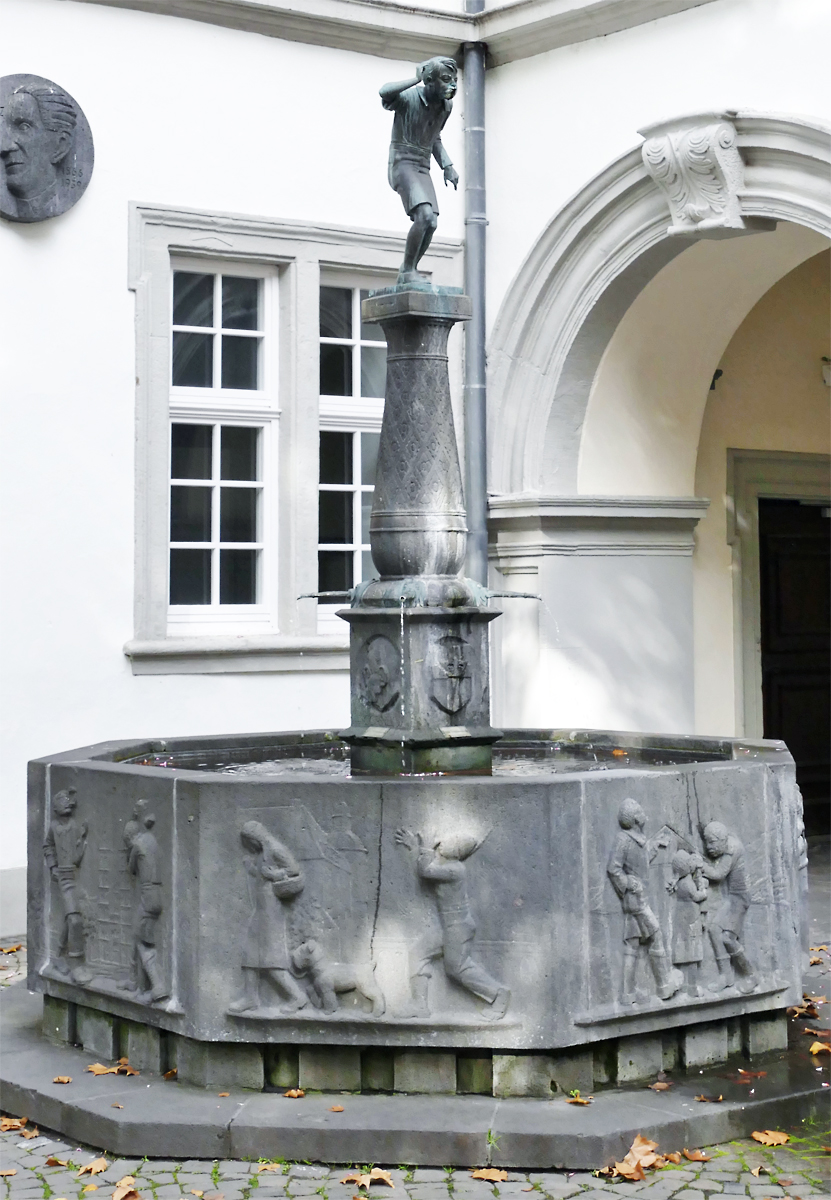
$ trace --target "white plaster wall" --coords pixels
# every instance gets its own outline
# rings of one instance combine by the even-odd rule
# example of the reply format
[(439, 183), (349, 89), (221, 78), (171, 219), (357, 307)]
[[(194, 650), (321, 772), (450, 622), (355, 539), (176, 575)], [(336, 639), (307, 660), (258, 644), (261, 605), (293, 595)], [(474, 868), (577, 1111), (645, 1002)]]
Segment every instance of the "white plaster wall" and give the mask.
[(714, 371), (732, 336), (755, 303), (783, 275), (827, 245), (827, 239), (806, 228), (781, 222), (775, 232), (697, 243), (667, 264), (636, 298), (615, 330), (595, 375), (584, 422), (578, 470), (578, 491), (585, 494), (693, 496), (700, 427)]
[[(60, 218), (33, 227), (0, 222), (0, 374), (5, 412), (0, 467), (3, 495), (3, 741), (0, 745), (0, 870), (25, 864), (25, 763), (30, 758), (107, 738), (304, 728), (348, 723), (348, 681), (344, 674), (133, 676), (120, 648), (133, 635), (134, 397), (135, 356), (133, 295), (127, 289), (127, 203), (133, 200), (405, 232), (408, 221), (385, 180), (390, 120), (376, 96), (381, 83), (408, 75), (412, 65), (277, 40), (190, 21), (59, 0), (3, 0), (0, 75), (31, 71), (61, 83), (83, 107), (94, 133), (97, 164), (88, 190), (76, 207)], [(462, 234), (462, 192), (442, 194), (442, 234)], [(447, 149), (460, 163), (460, 118), (447, 129)]]
[(731, 339), (719, 364), (724, 373), (709, 396), (702, 424), (695, 479), (696, 492), (711, 497), (710, 509), (697, 528), (694, 562), (694, 617), (696, 685), (696, 728), (700, 733), (736, 734), (735, 713), (734, 644), (732, 554), (727, 539), (727, 448), (818, 453), (831, 453), (831, 429), (829, 425), (829, 388), (822, 382), (821, 356), (831, 356), (829, 273), (829, 251), (815, 255), (785, 276), (760, 299)]
[(824, 0), (720, 0), (622, 32), (556, 50), (498, 68), (488, 74), (487, 96), (488, 278), (488, 319), (492, 326), (505, 293), (526, 255), (556, 210), (611, 161), (641, 142), (636, 130), (659, 119), (695, 112), (738, 108), (829, 117), (831, 113), (831, 91), (828, 87), (827, 47), (831, 33), (831, 6)]

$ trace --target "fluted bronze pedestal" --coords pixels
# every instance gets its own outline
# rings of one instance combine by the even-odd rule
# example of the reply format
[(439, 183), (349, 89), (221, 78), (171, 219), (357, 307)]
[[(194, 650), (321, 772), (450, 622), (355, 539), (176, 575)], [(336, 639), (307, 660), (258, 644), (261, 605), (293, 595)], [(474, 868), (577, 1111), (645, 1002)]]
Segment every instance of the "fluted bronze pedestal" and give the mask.
[(452, 325), (471, 316), (471, 301), (458, 289), (410, 286), (375, 291), (362, 305), (363, 320), (382, 324), (388, 345), (385, 407), (370, 528), (372, 558), (381, 576), (357, 588), (350, 609), (339, 613), (351, 626), (351, 728), (342, 734), (351, 745), (353, 774), (491, 773), (491, 745), (501, 734), (489, 725), (488, 623), (499, 614), (487, 608), (484, 588), (459, 576), (464, 562), (467, 530), (460, 468), (449, 390), (447, 340)]

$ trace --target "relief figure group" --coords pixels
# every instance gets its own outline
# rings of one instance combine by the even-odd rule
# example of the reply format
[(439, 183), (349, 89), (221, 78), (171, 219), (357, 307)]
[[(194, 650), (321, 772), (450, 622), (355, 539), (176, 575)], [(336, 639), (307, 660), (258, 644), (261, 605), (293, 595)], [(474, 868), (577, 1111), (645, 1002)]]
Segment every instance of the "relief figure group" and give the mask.
[[(648, 900), (650, 864), (659, 846), (667, 841), (649, 842), (644, 831), (646, 818), (643, 808), (632, 798), (625, 799), (618, 813), (619, 830), (607, 866), (607, 874), (623, 910), (623, 971), (620, 997), (622, 1004), (641, 1004), (649, 1000), (648, 994), (637, 986), (638, 965), (645, 952), (648, 957), (658, 997), (666, 1002), (680, 992), (699, 999), (706, 995), (700, 980), (705, 954), (705, 934), (712, 948), (717, 974), (708, 990), (716, 994), (732, 987), (746, 995), (755, 990), (758, 980), (742, 942), (745, 918), (750, 902), (743, 844), (721, 822), (711, 821), (701, 830), (702, 852), (697, 852), (683, 839), (671, 858), (672, 876), (665, 888), (673, 898), (671, 954), (667, 954), (667, 944), (661, 924)], [(720, 901), (712, 907), (710, 884), (720, 886)]]

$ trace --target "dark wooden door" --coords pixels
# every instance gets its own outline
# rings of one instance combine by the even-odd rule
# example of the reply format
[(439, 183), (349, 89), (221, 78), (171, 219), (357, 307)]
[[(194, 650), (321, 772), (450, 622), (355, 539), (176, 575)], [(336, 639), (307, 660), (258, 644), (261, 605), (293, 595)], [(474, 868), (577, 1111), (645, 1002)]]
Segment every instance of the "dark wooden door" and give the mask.
[(796, 762), (797, 778), (805, 803), (807, 833), (828, 832), (831, 789), (831, 527), (828, 508), (787, 500), (759, 499), (762, 682), (763, 686), (764, 737), (784, 739)]

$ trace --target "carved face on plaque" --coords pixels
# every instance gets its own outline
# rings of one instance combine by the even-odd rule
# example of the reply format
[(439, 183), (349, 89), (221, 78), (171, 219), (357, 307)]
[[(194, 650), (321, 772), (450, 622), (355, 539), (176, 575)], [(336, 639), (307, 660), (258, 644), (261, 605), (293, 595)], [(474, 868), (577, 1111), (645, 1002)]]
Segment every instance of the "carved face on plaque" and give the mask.
[(0, 215), (9, 220), (24, 223), (35, 223), (60, 215), (75, 204), (85, 189), (91, 176), (94, 156), (91, 132), (82, 111), (71, 96), (51, 81), (33, 75), (14, 75), (0, 78)]
[(466, 707), (471, 698), (472, 688), (470, 667), (467, 656), (467, 643), (460, 637), (449, 635), (440, 639), (434, 648), (431, 698), (441, 710), (450, 715), (457, 713)]
[(358, 683), (364, 703), (379, 712), (385, 712), (395, 704), (399, 697), (399, 685), (400, 665), (398, 653), (394, 645), (384, 635), (376, 635), (369, 638), (360, 651), (358, 669)]

